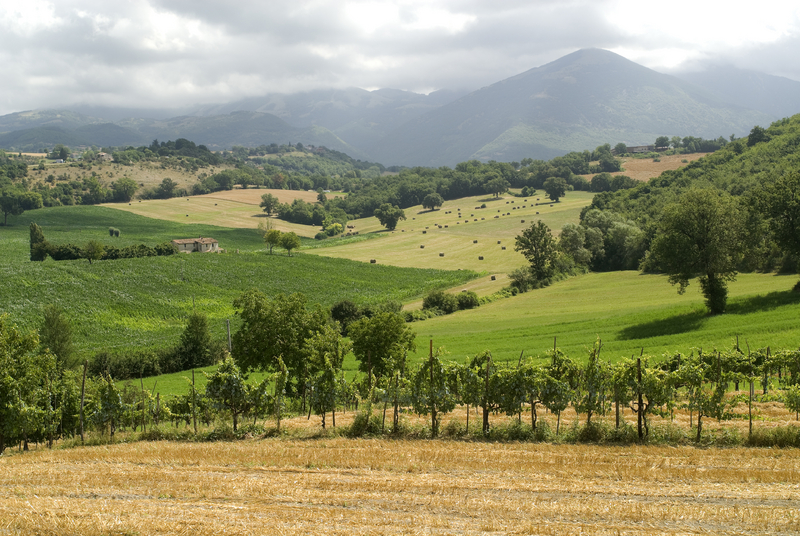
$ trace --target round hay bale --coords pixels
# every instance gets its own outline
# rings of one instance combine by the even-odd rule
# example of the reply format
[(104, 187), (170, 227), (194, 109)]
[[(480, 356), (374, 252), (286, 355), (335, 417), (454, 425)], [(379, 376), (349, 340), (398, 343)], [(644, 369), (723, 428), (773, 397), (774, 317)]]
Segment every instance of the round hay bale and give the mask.
[(372, 264), (376, 264), (377, 260), (376, 262), (376, 259), (371, 259), (370, 262)]
[(442, 252), (440, 252), (439, 255), (439, 257), (444, 257), (444, 253)]
[(424, 249), (425, 246), (424, 245), (420, 245), (420, 249)]
[(524, 218), (522, 221), (521, 219), (521, 223), (525, 223), (525, 222)]
[(484, 257), (483, 256), (479, 256), (478, 259), (478, 260), (482, 260), (480, 261), (484, 260)]
[(474, 245), (475, 244), (478, 243), (478, 240), (473, 240)]
[(492, 281), (495, 281), (496, 280), (496, 276), (494, 275), (492, 275), (491, 278)]

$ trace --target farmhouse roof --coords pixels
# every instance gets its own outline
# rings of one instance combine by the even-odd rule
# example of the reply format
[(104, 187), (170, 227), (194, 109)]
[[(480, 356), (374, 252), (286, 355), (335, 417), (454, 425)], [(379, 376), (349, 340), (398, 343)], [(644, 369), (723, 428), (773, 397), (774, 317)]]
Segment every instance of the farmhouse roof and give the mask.
[(173, 243), (178, 244), (193, 244), (197, 243), (204, 244), (211, 244), (219, 242), (213, 238), (203, 237), (198, 238), (180, 239), (176, 239), (172, 240)]

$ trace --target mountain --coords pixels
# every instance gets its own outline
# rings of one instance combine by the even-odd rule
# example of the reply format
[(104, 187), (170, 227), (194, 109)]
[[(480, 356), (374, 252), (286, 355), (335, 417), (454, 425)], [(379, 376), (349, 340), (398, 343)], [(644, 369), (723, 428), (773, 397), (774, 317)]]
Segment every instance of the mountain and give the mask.
[(382, 89), (371, 91), (358, 88), (319, 90), (289, 94), (271, 94), (261, 97), (255, 97), (221, 105), (213, 105), (202, 107), (192, 114), (199, 116), (226, 114), (236, 111), (254, 111), (272, 114), (281, 118), (293, 126), (301, 128), (316, 126), (326, 128), (349, 144), (369, 152), (375, 142), (403, 124), (462, 96), (466, 93), (442, 90), (427, 95), (392, 89)]
[(800, 82), (785, 78), (728, 66), (712, 66), (703, 71), (687, 73), (676, 73), (677, 77), (706, 89), (711, 92), (721, 100), (735, 105), (750, 108), (774, 116), (775, 119), (792, 116), (800, 112)]
[(591, 149), (601, 144), (623, 142), (632, 145), (652, 143), (658, 135), (695, 136), (713, 138), (728, 134), (744, 135), (756, 124), (769, 123), (773, 118), (766, 114), (726, 103), (708, 91), (683, 80), (648, 69), (611, 52), (598, 49), (584, 49), (479, 90), (406, 123), (379, 141), (370, 153), (372, 158), (386, 165), (450, 166), (469, 159), (512, 161), (527, 157), (547, 159), (570, 151)]

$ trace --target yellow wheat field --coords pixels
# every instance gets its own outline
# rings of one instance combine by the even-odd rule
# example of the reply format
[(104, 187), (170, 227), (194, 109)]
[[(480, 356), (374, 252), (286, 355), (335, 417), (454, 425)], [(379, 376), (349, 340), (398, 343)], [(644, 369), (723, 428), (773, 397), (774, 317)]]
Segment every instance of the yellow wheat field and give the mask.
[[(235, 442), (201, 443), (143, 442), (48, 451), (43, 448), (23, 454), (13, 451), (0, 458), (0, 534), (83, 535), (152, 534), (462, 534), (797, 534), (800, 530), (800, 450), (751, 448), (707, 449), (688, 447), (562, 445), (444, 440), (388, 440), (348, 439), (322, 436), (315, 439), (253, 439)], [(318, 426), (318, 421), (302, 419), (306, 426)]]

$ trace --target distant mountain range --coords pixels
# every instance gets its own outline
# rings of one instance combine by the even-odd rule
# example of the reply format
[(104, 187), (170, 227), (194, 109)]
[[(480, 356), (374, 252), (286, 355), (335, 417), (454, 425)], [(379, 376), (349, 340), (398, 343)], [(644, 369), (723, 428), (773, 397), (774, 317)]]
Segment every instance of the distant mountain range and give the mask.
[(55, 144), (113, 146), (149, 144), (153, 139), (165, 140), (183, 137), (213, 149), (291, 142), (326, 146), (357, 158), (392, 165), (450, 166), (469, 159), (511, 161), (528, 157), (547, 159), (575, 150), (592, 149), (603, 143), (652, 144), (657, 136), (694, 136), (710, 138), (746, 135), (754, 125), (768, 126), (774, 120), (800, 112), (800, 82), (724, 66), (675, 76), (658, 73), (605, 50), (585, 49), (473, 92), (440, 91), (425, 95), (390, 89), (370, 91), (355, 88), (269, 95), (230, 103), (175, 110), (132, 110), (83, 106), (68, 110), (38, 110), (0, 116), (0, 147), (25, 151)]

